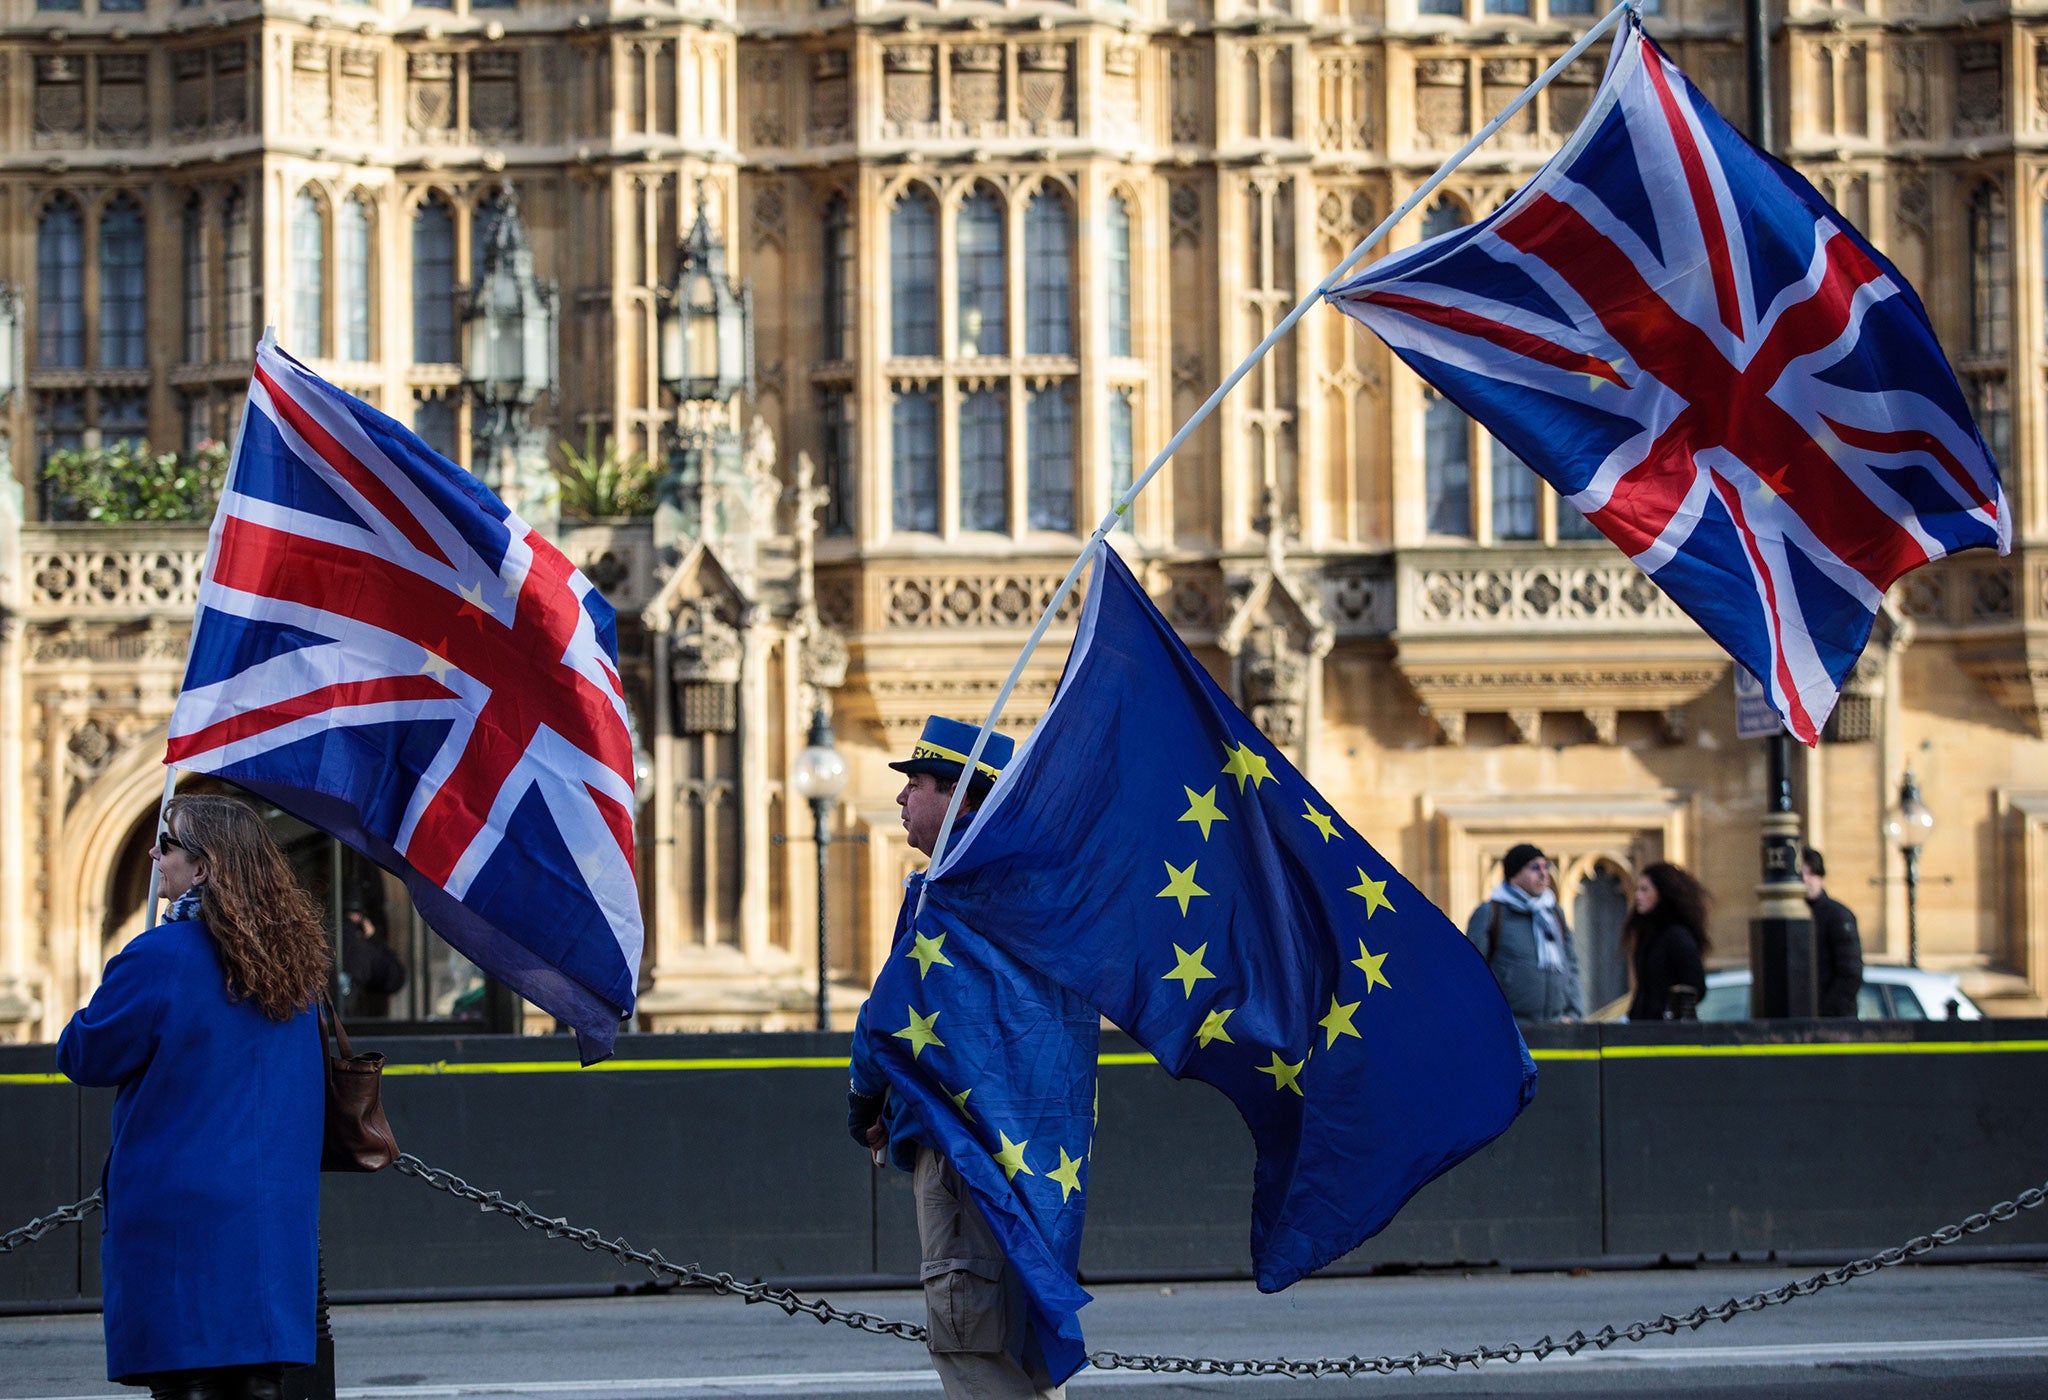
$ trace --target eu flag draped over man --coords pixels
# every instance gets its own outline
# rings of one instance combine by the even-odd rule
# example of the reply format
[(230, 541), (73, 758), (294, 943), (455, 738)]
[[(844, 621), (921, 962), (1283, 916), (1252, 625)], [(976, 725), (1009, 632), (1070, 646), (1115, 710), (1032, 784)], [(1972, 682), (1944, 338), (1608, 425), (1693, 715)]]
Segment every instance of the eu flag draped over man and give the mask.
[[(1259, 1287), (1276, 1291), (1344, 1254), (1384, 1226), (1413, 1192), (1499, 1135), (1533, 1096), (1536, 1072), (1491, 974), (1461, 933), (1355, 832), (1225, 696), (1160, 615), (1113, 550), (1098, 544), (1080, 628), (1054, 703), (987, 802), (926, 884), (924, 908), (897, 951), (943, 938), (945, 947), (987, 947), (1074, 993), (1132, 1034), (1175, 1076), (1201, 1078), (1229, 1096), (1252, 1131), (1257, 1149), (1251, 1244)], [(1025, 1155), (1040, 1177), (1067, 1166), (1070, 1145), (1045, 1143)], [(865, 1033), (886, 1037), (894, 1006), (878, 1014), (880, 986)], [(1013, 1208), (976, 1193), (992, 1217)]]

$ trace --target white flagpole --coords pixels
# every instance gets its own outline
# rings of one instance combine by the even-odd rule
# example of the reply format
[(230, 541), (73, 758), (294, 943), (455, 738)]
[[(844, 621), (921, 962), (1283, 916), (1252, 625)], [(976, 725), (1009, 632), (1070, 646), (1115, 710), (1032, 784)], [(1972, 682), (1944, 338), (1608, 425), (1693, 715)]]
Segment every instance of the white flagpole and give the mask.
[[(1099, 523), (1059, 586), (1055, 589), (998, 694), (968, 756), (960, 782), (956, 785), (927, 869), (938, 873), (968, 785), (1002, 710), (1061, 603), (1093, 553), (1142, 490), (1226, 396), (1326, 293), (1381, 241), (1396, 223), (1423, 202), (1451, 173), (1600, 37), (1634, 11), (1636, 0), (1621, 0), (1426, 180), (1372, 231), (1291, 310), (1194, 412)], [(924, 903), (921, 891), (918, 912)]]
[[(216, 514), (210, 526), (208, 551), (202, 566), (202, 583), (213, 564), (218, 543), (221, 511), (232, 487), (242, 456), (246, 425), (247, 399), (246, 394), (243, 415), (235, 428), (234, 444), (228, 469), (224, 475), (216, 507)], [(160, 867), (153, 860), (146, 898), (146, 928), (154, 928), (158, 922)], [(177, 770), (167, 759), (165, 781), (159, 808), (157, 832), (165, 831), (165, 810), (173, 796)], [(275, 325), (266, 325), (257, 352), (276, 346)], [(204, 604), (197, 604), (195, 610), (193, 631), (197, 630), (199, 609)]]

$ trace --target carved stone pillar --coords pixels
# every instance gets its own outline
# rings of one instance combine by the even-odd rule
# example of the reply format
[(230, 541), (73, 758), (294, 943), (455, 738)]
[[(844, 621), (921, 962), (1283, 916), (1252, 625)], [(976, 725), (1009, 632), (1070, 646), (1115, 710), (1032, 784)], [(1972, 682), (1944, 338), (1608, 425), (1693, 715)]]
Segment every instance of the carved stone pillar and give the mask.
[[(10, 474), (0, 478), (0, 833), (10, 833), (0, 840), (0, 1042), (23, 1042), (33, 1035), (43, 1009), (29, 978), (30, 926), (24, 897), (26, 840), (24, 786), (31, 779), (25, 764), (23, 682), (25, 639), (21, 616), (25, 601), (21, 539), (23, 490)], [(4, 444), (0, 444), (0, 465), (5, 463)]]

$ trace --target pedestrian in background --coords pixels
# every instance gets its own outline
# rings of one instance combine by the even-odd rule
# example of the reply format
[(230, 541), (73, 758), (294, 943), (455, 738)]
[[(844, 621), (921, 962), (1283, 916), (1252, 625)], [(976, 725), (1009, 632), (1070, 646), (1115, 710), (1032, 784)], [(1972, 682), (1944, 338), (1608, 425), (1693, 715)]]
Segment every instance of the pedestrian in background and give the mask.
[(165, 825), (150, 852), (171, 905), (166, 922), (139, 935), (108, 964), (100, 987), (59, 1038), (58, 1066), (75, 1084), (116, 1088), (110, 1153), (103, 1176), (103, 1315), (109, 1379), (149, 1388), (156, 1400), (277, 1400), (284, 1367), (314, 1361), (319, 1183), (324, 1107), (321, 1036), (314, 1007), (329, 977), (327, 941), (316, 910), (255, 813), (242, 802), (219, 796), (178, 796), (166, 805)]
[(1637, 880), (1631, 913), (1623, 926), (1622, 943), (1630, 958), (1635, 986), (1628, 1014), (1629, 1022), (1685, 1018), (1703, 993), (1705, 982), (1704, 957), (1711, 947), (1706, 931), (1707, 894), (1697, 880), (1682, 868), (1664, 861), (1647, 864)]
[(1578, 964), (1571, 933), (1552, 889), (1552, 865), (1535, 845), (1524, 843), (1513, 846), (1503, 858), (1503, 880), (1471, 915), (1465, 935), (1482, 951), (1516, 1019), (1534, 1021), (1576, 1021), (1584, 1014)]
[(1827, 894), (1824, 885), (1826, 869), (1823, 853), (1809, 847), (1802, 852), (1802, 872), (1814, 936), (1818, 1016), (1827, 1017), (1856, 1017), (1857, 1001), (1863, 981), (1863, 963), (1858, 926), (1854, 912)]

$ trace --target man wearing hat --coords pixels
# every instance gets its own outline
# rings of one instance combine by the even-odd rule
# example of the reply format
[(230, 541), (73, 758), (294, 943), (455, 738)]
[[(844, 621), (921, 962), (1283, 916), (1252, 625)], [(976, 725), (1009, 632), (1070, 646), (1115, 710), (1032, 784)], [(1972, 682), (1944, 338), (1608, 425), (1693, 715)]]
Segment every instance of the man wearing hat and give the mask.
[(1583, 1015), (1582, 992), (1573, 940), (1552, 889), (1552, 868), (1549, 859), (1534, 844), (1520, 843), (1510, 848), (1503, 860), (1503, 879), (1469, 919), (1466, 934), (1486, 958), (1517, 1020), (1574, 1021)]
[[(1059, 1400), (1065, 1389), (1047, 1385), (1020, 1353), (1028, 1333), (1025, 1297), (971, 1193), (944, 1157), (925, 1141), (921, 1126), (900, 1100), (888, 1096), (886, 1077), (867, 1051), (864, 1024), (856, 1024), (851, 1072), (848, 1127), (855, 1141), (869, 1150), (876, 1167), (889, 1162), (913, 1172), (931, 1359), (951, 1400)], [(909, 846), (930, 857), (980, 726), (940, 716), (929, 717), (909, 758), (888, 765), (907, 776), (897, 798)], [(948, 845), (956, 845), (1012, 756), (1013, 740), (992, 732), (972, 776)], [(908, 936), (912, 896), (908, 896), (896, 931), (899, 940)]]

